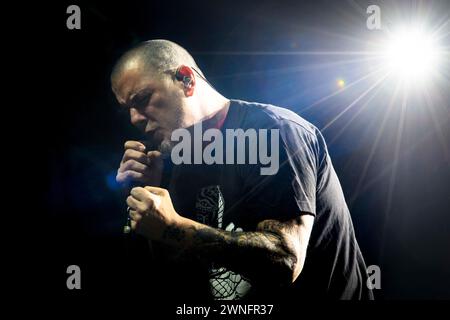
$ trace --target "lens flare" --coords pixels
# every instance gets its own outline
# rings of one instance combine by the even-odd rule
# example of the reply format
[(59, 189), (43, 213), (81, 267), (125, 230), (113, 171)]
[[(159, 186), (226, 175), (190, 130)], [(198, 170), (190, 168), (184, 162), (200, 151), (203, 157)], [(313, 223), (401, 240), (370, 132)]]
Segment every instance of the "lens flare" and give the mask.
[(406, 81), (422, 81), (426, 79), (435, 72), (439, 61), (439, 50), (435, 41), (432, 36), (417, 28), (403, 28), (391, 34), (385, 50), (385, 57), (388, 68), (396, 75)]

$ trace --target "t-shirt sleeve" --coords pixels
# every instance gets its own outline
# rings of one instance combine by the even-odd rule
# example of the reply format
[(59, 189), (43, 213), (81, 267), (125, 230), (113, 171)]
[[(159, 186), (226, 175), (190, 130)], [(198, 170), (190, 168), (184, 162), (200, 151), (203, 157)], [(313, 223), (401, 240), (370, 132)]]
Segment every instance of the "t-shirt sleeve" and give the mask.
[(260, 221), (264, 219), (291, 219), (301, 214), (307, 214), (316, 215), (316, 196), (317, 176), (319, 157), (319, 145), (315, 134), (293, 121), (287, 120), (281, 120), (276, 127), (279, 131), (278, 147), (274, 145), (270, 147), (271, 156), (278, 150), (279, 158), (278, 171), (272, 175), (261, 175), (261, 168), (266, 166), (259, 164), (255, 166), (247, 166), (244, 170), (244, 190), (247, 199), (246, 203), (248, 208)]

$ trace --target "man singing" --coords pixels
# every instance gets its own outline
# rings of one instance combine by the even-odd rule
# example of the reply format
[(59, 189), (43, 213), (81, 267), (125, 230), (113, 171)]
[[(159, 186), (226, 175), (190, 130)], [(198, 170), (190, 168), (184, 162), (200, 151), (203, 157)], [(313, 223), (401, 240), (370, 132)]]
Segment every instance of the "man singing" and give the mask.
[[(131, 184), (143, 186), (131, 189), (127, 202), (132, 230), (148, 239), (152, 247), (158, 269), (153, 290), (160, 290), (161, 295), (173, 298), (224, 299), (230, 300), (245, 299), (372, 299), (372, 293), (366, 286), (366, 267), (356, 240), (350, 215), (323, 137), (317, 128), (293, 112), (276, 106), (227, 99), (211, 86), (190, 54), (177, 44), (166, 40), (152, 40), (140, 44), (124, 54), (116, 64), (111, 75), (112, 89), (121, 107), (128, 110), (132, 124), (142, 131), (148, 143), (126, 141), (125, 152), (117, 174), (117, 181), (125, 187)], [(224, 160), (211, 163), (188, 161), (174, 164), (174, 156), (191, 157), (189, 150), (178, 153), (173, 152), (179, 142), (172, 134), (180, 129), (194, 132), (199, 123), (203, 134), (210, 129), (223, 134), (223, 151), (216, 150), (214, 156)], [(260, 156), (262, 147), (268, 147), (267, 155), (277, 155), (277, 169), (263, 175), (262, 167), (267, 167), (255, 153)], [(225, 147), (233, 136), (226, 132), (251, 132), (257, 134), (248, 135), (243, 149)], [(213, 142), (212, 138), (203, 140), (199, 147), (201, 154)], [(192, 159), (203, 156), (192, 147)], [(239, 150), (245, 150), (239, 162)], [(251, 157), (259, 161), (248, 162)]]

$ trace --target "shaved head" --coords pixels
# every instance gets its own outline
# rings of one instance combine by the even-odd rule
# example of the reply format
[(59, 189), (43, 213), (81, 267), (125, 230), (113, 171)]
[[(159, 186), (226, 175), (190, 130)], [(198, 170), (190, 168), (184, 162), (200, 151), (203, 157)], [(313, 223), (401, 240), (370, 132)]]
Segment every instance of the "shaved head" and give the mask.
[[(180, 128), (186, 128), (206, 119), (210, 118), (222, 108), (227, 105), (229, 101), (215, 90), (204, 77), (193, 58), (185, 49), (173, 42), (166, 40), (152, 40), (141, 43), (121, 56), (114, 67), (111, 76), (112, 89), (121, 108), (127, 111), (130, 117), (130, 122), (145, 135), (144, 139), (151, 143), (152, 150), (158, 150), (165, 152), (170, 149), (173, 143), (171, 137), (173, 131)], [(176, 69), (185, 65), (185, 70), (192, 79), (187, 85), (184, 79), (175, 78)]]
[(192, 56), (183, 48), (177, 44), (167, 40), (159, 39), (157, 40), (151, 40), (143, 42), (126, 52), (118, 61), (114, 67), (111, 76), (111, 80), (113, 85), (117, 79), (127, 71), (134, 69), (137, 69), (143, 72), (151, 72), (155, 75), (161, 76), (170, 74), (169, 70), (175, 73), (175, 69), (181, 65), (193, 67), (203, 76), (203, 75)]

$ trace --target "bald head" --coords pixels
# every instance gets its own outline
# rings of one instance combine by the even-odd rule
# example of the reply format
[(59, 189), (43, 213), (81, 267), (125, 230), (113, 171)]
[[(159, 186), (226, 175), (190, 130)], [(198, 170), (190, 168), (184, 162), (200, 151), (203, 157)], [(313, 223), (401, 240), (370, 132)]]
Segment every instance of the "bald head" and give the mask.
[(181, 65), (185, 65), (193, 67), (203, 76), (203, 75), (192, 56), (183, 48), (176, 43), (166, 40), (158, 39), (160, 40), (151, 40), (143, 42), (126, 52), (118, 61), (113, 69), (111, 76), (111, 80), (113, 84), (118, 79), (127, 71), (134, 69), (138, 69), (143, 72), (152, 72), (154, 75), (159, 76), (169, 75), (170, 70), (174, 71), (178, 67)]
[[(149, 135), (150, 140), (162, 145), (163, 141), (170, 143), (171, 133), (178, 128), (185, 128), (204, 120), (212, 118), (218, 111), (228, 106), (229, 101), (213, 88), (204, 77), (191, 55), (182, 47), (170, 41), (164, 40), (151, 40), (142, 43), (126, 52), (117, 62), (111, 74), (112, 89), (121, 107), (129, 111), (131, 123), (144, 133)], [(191, 80), (187, 83), (184, 79), (175, 78), (176, 68), (185, 66), (184, 71)]]

